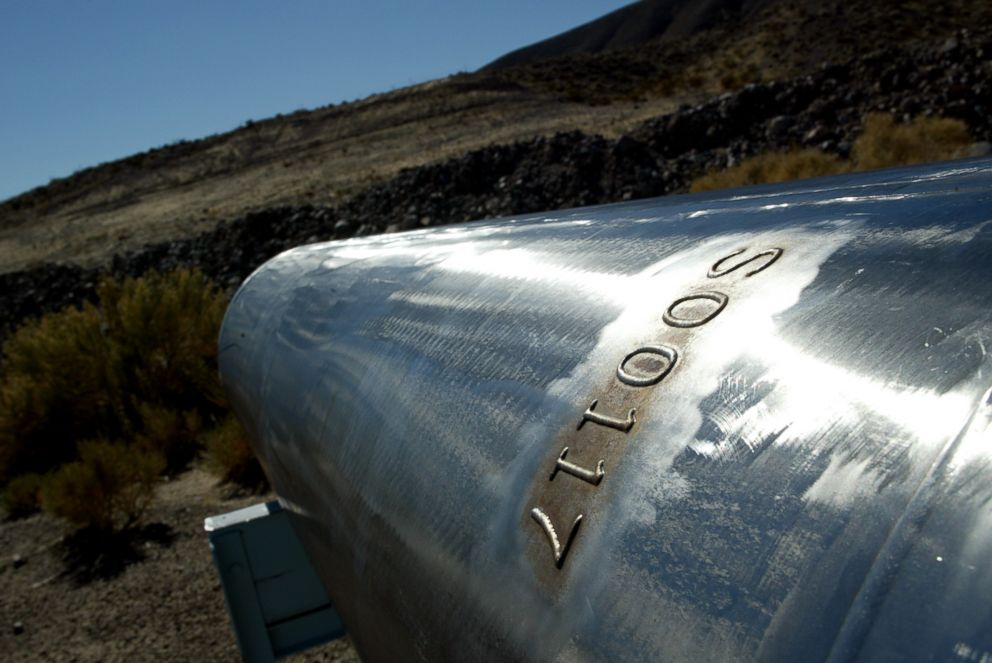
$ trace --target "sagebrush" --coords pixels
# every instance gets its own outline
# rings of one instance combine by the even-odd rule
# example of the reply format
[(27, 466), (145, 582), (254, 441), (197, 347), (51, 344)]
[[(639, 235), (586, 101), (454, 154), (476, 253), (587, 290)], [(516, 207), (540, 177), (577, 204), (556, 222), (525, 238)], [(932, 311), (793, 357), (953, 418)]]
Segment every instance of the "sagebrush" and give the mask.
[(164, 448), (171, 470), (177, 470), (191, 455), (188, 447), (201, 421), (219, 416), (225, 407), (216, 373), (216, 340), (227, 299), (198, 271), (180, 270), (165, 274), (153, 273), (139, 279), (103, 279), (97, 288), (98, 302), (47, 315), (18, 329), (4, 345), (3, 379), (0, 383), (0, 482), (26, 472), (45, 473), (75, 458), (78, 441), (90, 439), (145, 440)]
[(708, 173), (694, 180), (690, 186), (690, 191), (695, 192), (807, 178), (844, 172), (850, 167), (842, 158), (814, 149), (799, 150), (767, 153), (745, 160), (733, 167)]
[(973, 141), (965, 123), (958, 119), (921, 117), (907, 123), (897, 123), (891, 115), (874, 113), (866, 117), (862, 134), (854, 145), (853, 158), (857, 170), (868, 170), (900, 165), (909, 165), (949, 159), (959, 155)]
[(228, 482), (257, 490), (267, 487), (267, 480), (248, 442), (247, 435), (238, 419), (232, 413), (218, 426), (206, 435), (206, 451), (208, 464), (212, 472)]
[(714, 170), (695, 179), (690, 185), (690, 191), (694, 192), (784, 181), (788, 180), (945, 160), (959, 156), (973, 142), (965, 123), (957, 119), (920, 117), (906, 123), (897, 123), (891, 115), (874, 113), (866, 116), (862, 132), (853, 146), (850, 160), (812, 148), (770, 152), (747, 159), (730, 168)]
[(109, 531), (126, 529), (137, 522), (151, 500), (158, 477), (165, 468), (165, 457), (157, 452), (118, 442), (97, 440), (82, 442), (78, 445), (78, 460), (65, 464), (44, 480), (41, 492), (43, 508), (77, 526)]
[(40, 507), (41, 491), (44, 477), (35, 473), (28, 473), (16, 477), (7, 484), (3, 492), (3, 508), (11, 518), (18, 518), (26, 516), (37, 511)]
[[(103, 279), (97, 287), (97, 302), (43, 316), (20, 327), (3, 346), (4, 359), (0, 390), (0, 484), (5, 486), (4, 502), (26, 510), (32, 494), (29, 476), (45, 476), (41, 483), (42, 506), (73, 523), (113, 528), (131, 524), (148, 494), (151, 474), (182, 471), (201, 447), (204, 433), (227, 417), (227, 408), (217, 376), (216, 342), (227, 298), (197, 270), (183, 269), (163, 274), (151, 273), (141, 278)], [(134, 472), (125, 471), (127, 463), (134, 464)]]

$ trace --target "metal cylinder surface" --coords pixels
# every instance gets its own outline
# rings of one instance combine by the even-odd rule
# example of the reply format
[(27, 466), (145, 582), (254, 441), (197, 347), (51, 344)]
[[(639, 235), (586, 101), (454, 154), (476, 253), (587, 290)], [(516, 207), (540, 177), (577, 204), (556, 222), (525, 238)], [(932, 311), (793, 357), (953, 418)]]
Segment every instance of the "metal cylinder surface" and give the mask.
[(992, 160), (975, 160), (704, 195), (682, 196), (299, 247), (270, 260), (246, 281), (232, 302), (221, 332), (222, 380), (279, 495), (365, 661), (478, 661), (977, 660), (992, 656), (992, 360)]

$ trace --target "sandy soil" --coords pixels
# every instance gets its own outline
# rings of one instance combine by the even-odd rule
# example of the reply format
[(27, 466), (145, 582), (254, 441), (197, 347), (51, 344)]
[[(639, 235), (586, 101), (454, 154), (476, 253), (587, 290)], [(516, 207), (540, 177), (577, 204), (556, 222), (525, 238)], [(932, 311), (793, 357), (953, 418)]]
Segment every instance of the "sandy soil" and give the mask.
[[(196, 468), (174, 480), (161, 485), (140, 533), (133, 537), (125, 565), (108, 556), (98, 559), (81, 553), (60, 522), (42, 513), (22, 520), (0, 522), (0, 660), (9, 661), (240, 661), (202, 523), (205, 517), (269, 499), (271, 495), (229, 498), (208, 473)], [(360, 662), (347, 638), (283, 660)]]

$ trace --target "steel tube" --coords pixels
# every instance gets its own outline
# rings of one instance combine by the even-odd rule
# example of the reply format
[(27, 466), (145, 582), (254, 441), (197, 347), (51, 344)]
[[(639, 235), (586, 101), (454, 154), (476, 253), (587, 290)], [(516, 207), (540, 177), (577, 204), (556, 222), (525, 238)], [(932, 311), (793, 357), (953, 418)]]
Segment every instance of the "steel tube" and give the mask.
[(306, 246), (281, 254), (254, 273), (235, 296), (222, 328), (220, 361), (223, 382), (267, 472), (365, 660), (692, 661), (763, 660), (977, 660), (992, 655), (992, 360), (992, 160), (972, 160), (703, 195), (682, 196)]

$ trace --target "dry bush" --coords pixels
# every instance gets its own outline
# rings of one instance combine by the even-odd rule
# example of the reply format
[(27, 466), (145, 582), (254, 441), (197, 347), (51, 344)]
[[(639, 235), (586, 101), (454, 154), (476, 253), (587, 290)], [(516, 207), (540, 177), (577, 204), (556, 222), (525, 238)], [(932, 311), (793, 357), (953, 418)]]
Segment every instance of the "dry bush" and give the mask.
[(743, 161), (739, 164), (730, 168), (713, 171), (695, 179), (690, 186), (690, 192), (696, 192), (805, 178), (847, 172), (850, 165), (840, 158), (815, 149), (765, 153)]
[(888, 114), (869, 114), (865, 119), (862, 133), (854, 144), (851, 161), (814, 149), (771, 152), (752, 157), (731, 168), (711, 171), (690, 183), (690, 191), (695, 192), (785, 181), (795, 179), (944, 160), (958, 156), (973, 142), (965, 123), (957, 119), (919, 117), (907, 123), (899, 124)]
[(973, 141), (965, 123), (956, 119), (919, 117), (907, 123), (897, 124), (891, 115), (874, 113), (865, 118), (863, 132), (854, 145), (853, 156), (857, 171), (938, 161), (953, 158)]
[(191, 459), (202, 421), (216, 419), (225, 409), (216, 369), (216, 341), (226, 301), (201, 273), (185, 269), (167, 274), (152, 274), (139, 279), (103, 280), (98, 287), (99, 304), (54, 313), (20, 327), (4, 346), (5, 359), (0, 387), (0, 483), (26, 472), (47, 472), (75, 458), (77, 441), (90, 439), (140, 440), (165, 453), (172, 472)]
[(78, 526), (111, 532), (126, 529), (136, 523), (151, 500), (156, 482), (165, 465), (163, 455), (134, 445), (98, 440), (82, 442), (78, 445), (79, 460), (64, 465), (44, 480), (42, 487), (42, 505), (45, 510)]
[(246, 433), (238, 420), (233, 414), (229, 414), (220, 425), (206, 435), (207, 461), (212, 472), (227, 482), (236, 484), (249, 489), (260, 490), (267, 486), (267, 481), (261, 467), (248, 442)]
[(141, 433), (136, 436), (136, 442), (144, 448), (161, 453), (166, 461), (166, 470), (171, 473), (176, 473), (186, 467), (194, 457), (200, 446), (198, 440), (203, 427), (201, 415), (194, 409), (183, 412), (167, 407), (142, 402), (139, 407), (141, 422)]
[(216, 346), (220, 325), (226, 306), (226, 298), (197, 270), (180, 269), (166, 274), (152, 273), (139, 279), (104, 280), (97, 290), (109, 337), (118, 356), (123, 380), (146, 401), (154, 402), (181, 410), (201, 410), (211, 404), (220, 404), (223, 399), (216, 373)]
[(93, 306), (87, 305), (80, 309), (67, 310), (24, 325), (4, 345), (3, 379), (0, 383), (0, 482), (7, 482), (16, 475), (31, 472), (43, 473), (75, 457), (75, 441), (81, 437), (92, 437), (100, 433), (115, 435), (122, 433), (121, 406), (125, 393), (120, 382), (113, 349), (107, 342), (99, 312)]
[(34, 473), (28, 473), (19, 476), (8, 483), (3, 492), (3, 506), (9, 517), (18, 518), (26, 516), (37, 511), (40, 507), (40, 496), (43, 479), (41, 475)]
[[(164, 470), (175, 473), (185, 467), (199, 450), (204, 423), (223, 419), (226, 406), (217, 376), (216, 341), (227, 300), (199, 271), (180, 270), (166, 274), (151, 274), (138, 279), (104, 279), (98, 286), (98, 303), (54, 313), (20, 327), (5, 344), (3, 371), (0, 381), (0, 483), (19, 497), (27, 493), (27, 480), (16, 480), (27, 473), (50, 474), (44, 481), (43, 506), (74, 523), (110, 529), (130, 525), (143, 508), (155, 476)], [(91, 440), (117, 440), (115, 444)]]

